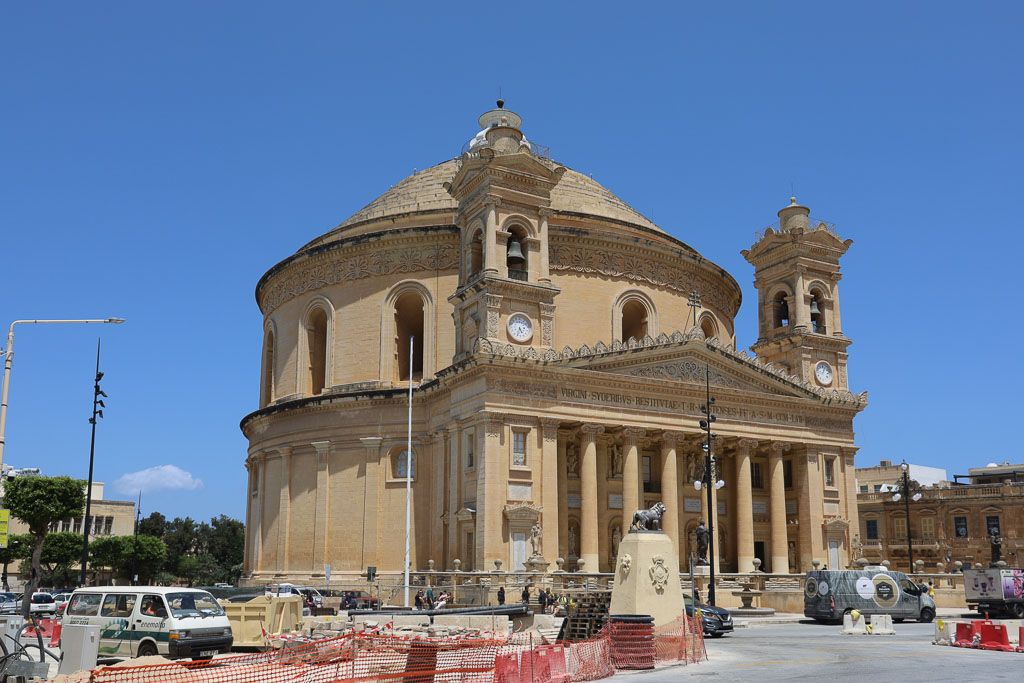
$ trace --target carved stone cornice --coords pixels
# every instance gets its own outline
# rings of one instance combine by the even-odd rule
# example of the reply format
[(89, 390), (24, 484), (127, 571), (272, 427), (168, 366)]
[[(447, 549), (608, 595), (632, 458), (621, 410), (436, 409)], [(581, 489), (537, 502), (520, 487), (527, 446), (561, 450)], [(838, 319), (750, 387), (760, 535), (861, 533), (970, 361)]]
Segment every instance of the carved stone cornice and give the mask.
[(587, 423), (580, 426), (580, 433), (595, 440), (597, 437), (605, 432), (605, 425)]
[(369, 277), (406, 273), (458, 270), (460, 261), (458, 235), (453, 227), (452, 232), (437, 230), (426, 233), (405, 234), (401, 231), (381, 232), (331, 243), (315, 252), (303, 252), (280, 264), (266, 273), (257, 286), (257, 300), (264, 315), (268, 315), (282, 304), (304, 293)]
[(505, 504), (503, 511), (505, 516), (512, 525), (523, 525), (535, 523), (539, 520), (544, 508), (530, 503), (516, 503), (514, 504)]
[(698, 264), (679, 257), (678, 251), (668, 249), (653, 242), (643, 243), (619, 241), (611, 237), (591, 235), (589, 240), (581, 241), (577, 235), (554, 231), (549, 241), (550, 271), (593, 273), (656, 285), (687, 295), (696, 287), (710, 306), (732, 318), (738, 309), (740, 297), (738, 285), (730, 278), (710, 271)]

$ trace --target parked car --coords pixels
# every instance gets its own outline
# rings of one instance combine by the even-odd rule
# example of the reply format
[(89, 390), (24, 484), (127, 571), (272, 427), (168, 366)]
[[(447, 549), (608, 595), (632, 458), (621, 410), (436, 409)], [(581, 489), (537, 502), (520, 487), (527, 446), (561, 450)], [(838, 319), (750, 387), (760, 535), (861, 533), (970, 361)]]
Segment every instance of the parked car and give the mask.
[(341, 598), (341, 608), (348, 610), (375, 610), (380, 608), (382, 603), (380, 599), (372, 596), (368, 591), (346, 591)]
[(30, 615), (52, 615), (56, 613), (57, 609), (56, 603), (52, 594), (44, 592), (36, 592), (31, 596), (30, 605)]
[(683, 598), (686, 613), (688, 617), (693, 617), (699, 609), (704, 635), (714, 637), (721, 637), (734, 630), (734, 624), (730, 612), (723, 608), (699, 603), (695, 605), (692, 596), (684, 593)]
[(54, 595), (53, 598), (56, 605), (56, 612), (58, 615), (62, 615), (66, 608), (67, 604), (71, 597), (72, 593), (68, 592), (63, 592)]
[(16, 614), (20, 611), (21, 605), (21, 596), (12, 592), (0, 592), (0, 614)]

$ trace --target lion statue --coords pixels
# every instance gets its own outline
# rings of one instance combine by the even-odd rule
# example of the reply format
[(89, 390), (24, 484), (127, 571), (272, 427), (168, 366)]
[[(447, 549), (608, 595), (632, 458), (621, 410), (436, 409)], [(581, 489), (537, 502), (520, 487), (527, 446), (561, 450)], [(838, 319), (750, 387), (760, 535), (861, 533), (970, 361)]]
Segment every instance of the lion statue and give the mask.
[(634, 514), (632, 523), (630, 527), (631, 531), (638, 530), (642, 531), (653, 530), (661, 531), (661, 519), (667, 508), (661, 501), (653, 505), (650, 509), (642, 510), (637, 510)]

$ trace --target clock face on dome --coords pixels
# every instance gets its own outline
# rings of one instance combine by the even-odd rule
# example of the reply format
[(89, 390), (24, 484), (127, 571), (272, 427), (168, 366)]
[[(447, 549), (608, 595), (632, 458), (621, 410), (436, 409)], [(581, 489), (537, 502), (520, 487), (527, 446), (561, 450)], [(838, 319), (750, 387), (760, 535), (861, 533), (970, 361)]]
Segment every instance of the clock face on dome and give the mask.
[(830, 365), (824, 361), (820, 361), (815, 368), (815, 376), (817, 380), (821, 385), (826, 386), (830, 385), (832, 382), (834, 373)]
[(507, 324), (508, 333), (515, 341), (522, 342), (527, 342), (532, 338), (533, 332), (532, 322), (525, 314), (517, 313), (509, 317)]

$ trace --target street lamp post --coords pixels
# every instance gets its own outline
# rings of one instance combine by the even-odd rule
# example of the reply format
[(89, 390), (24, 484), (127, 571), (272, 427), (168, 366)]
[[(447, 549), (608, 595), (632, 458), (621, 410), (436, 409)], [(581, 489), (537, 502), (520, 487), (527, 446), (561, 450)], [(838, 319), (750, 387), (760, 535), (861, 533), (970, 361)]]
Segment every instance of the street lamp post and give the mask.
[(108, 324), (119, 324), (126, 321), (122, 318), (112, 318), (102, 319), (46, 319), (16, 320), (11, 323), (7, 337), (2, 385), (0, 392), (0, 473), (2, 473), (6, 440), (5, 439), (6, 422), (11, 370), (14, 352), (14, 326), (21, 324), (91, 324), (95, 323)]
[(912, 536), (910, 514), (910, 503), (912, 499), (915, 502), (919, 501), (923, 495), (919, 492), (911, 495), (911, 482), (909, 474), (909, 466), (904, 460), (900, 465), (902, 472), (897, 484), (899, 491), (891, 497), (894, 502), (904, 501), (905, 508), (908, 554), (910, 573), (914, 574), (914, 564), (912, 542)]
[(708, 604), (714, 606), (716, 601), (715, 594), (715, 557), (714, 528), (715, 508), (713, 494), (713, 490), (724, 487), (724, 481), (717, 479), (713, 449), (713, 440), (718, 436), (711, 431), (712, 424), (717, 420), (717, 416), (711, 412), (716, 399), (710, 395), (709, 366), (706, 365), (706, 403), (700, 408), (705, 418), (700, 420), (699, 425), (706, 435), (702, 447), (705, 453), (705, 465), (702, 479), (693, 483), (698, 491), (703, 487), (706, 496), (708, 511), (708, 541), (709, 571)]

